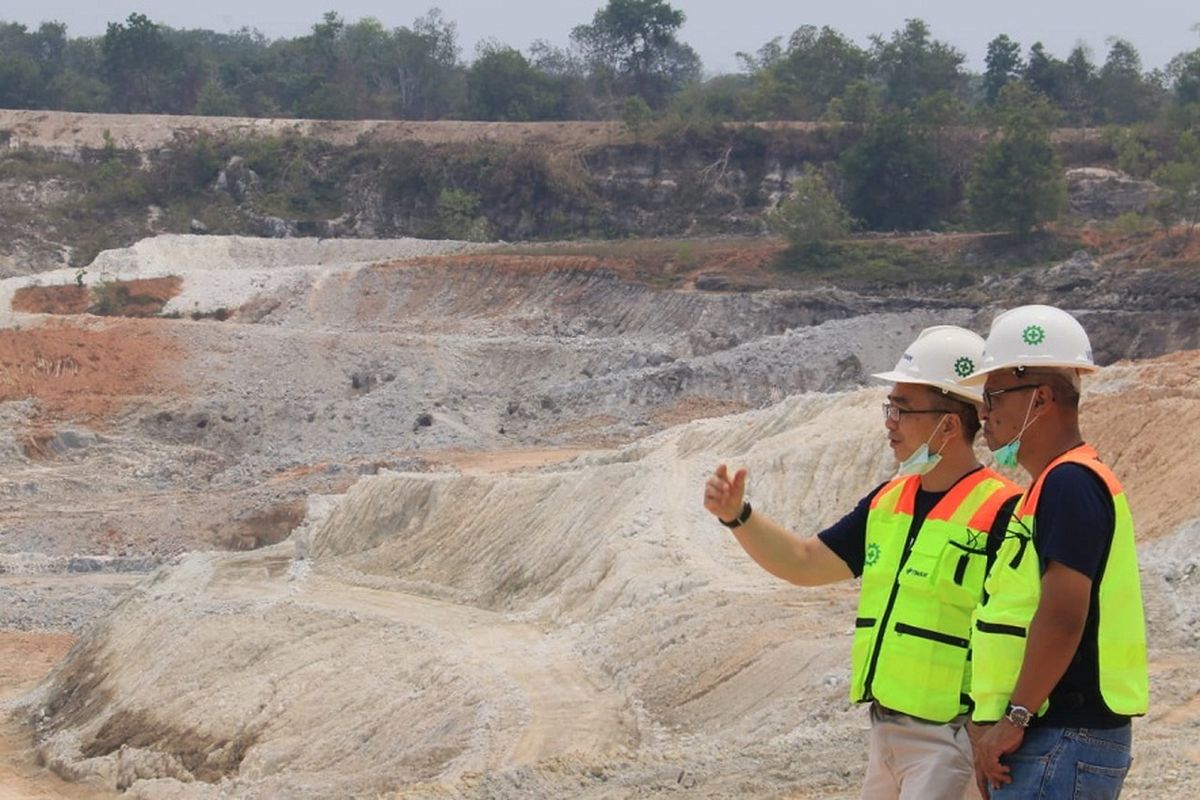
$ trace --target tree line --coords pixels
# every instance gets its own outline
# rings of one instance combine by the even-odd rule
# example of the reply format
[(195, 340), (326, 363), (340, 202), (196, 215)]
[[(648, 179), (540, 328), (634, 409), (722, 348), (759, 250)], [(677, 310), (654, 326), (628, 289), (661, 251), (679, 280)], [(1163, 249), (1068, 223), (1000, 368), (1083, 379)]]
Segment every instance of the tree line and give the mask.
[(935, 38), (923, 19), (911, 19), (890, 35), (874, 35), (864, 48), (831, 27), (802, 26), (787, 37), (776, 37), (753, 54), (739, 53), (740, 72), (704, 79), (699, 55), (678, 36), (686, 15), (663, 0), (609, 0), (590, 20), (574, 27), (564, 48), (539, 40), (524, 52), (495, 40), (483, 42), (469, 61), (464, 59), (454, 24), (434, 8), (408, 26), (389, 29), (373, 17), (350, 22), (330, 11), (302, 37), (271, 39), (250, 28), (228, 33), (173, 29), (137, 12), (110, 24), (102, 37), (69, 37), (62, 22), (43, 22), (35, 31), (17, 23), (0, 23), (0, 107), (101, 112), (334, 118), (524, 120), (581, 120), (668, 113), (720, 120), (819, 120), (866, 123), (898, 111), (960, 123), (995, 106), (1004, 86), (1019, 81), (1039, 93), (1068, 125), (1131, 124), (1180, 114), (1200, 103), (1200, 48), (1177, 55), (1164, 69), (1145, 70), (1133, 44), (1113, 37), (1101, 63), (1081, 44), (1061, 59), (1036, 41), (1027, 48), (1001, 33), (987, 45), (986, 67), (982, 75), (964, 68), (964, 52)]
[[(1050, 137), (1055, 127), (1103, 125), (1114, 163), (1129, 174), (1154, 179), (1163, 190), (1150, 212), (1165, 227), (1200, 220), (1200, 48), (1177, 55), (1163, 70), (1144, 71), (1134, 45), (1116, 37), (1100, 65), (1082, 45), (1060, 60), (1036, 42), (1027, 50), (1003, 33), (989, 42), (983, 74), (966, 71), (963, 52), (933, 37), (927, 23), (914, 18), (888, 36), (874, 35), (865, 49), (830, 27), (804, 26), (740, 58), (742, 71), (703, 80), (700, 57), (678, 37), (686, 16), (663, 0), (612, 0), (571, 31), (569, 47), (537, 42), (525, 53), (493, 40), (480, 45), (470, 64), (463, 60), (454, 24), (434, 8), (407, 26), (388, 30), (375, 18), (349, 23), (330, 11), (303, 37), (269, 40), (256, 31), (174, 30), (138, 13), (108, 25), (103, 37), (70, 38), (61, 22), (44, 23), (34, 32), (16, 23), (0, 23), (0, 107), (110, 112), (323, 118), (529, 120), (621, 119), (634, 134), (669, 132), (745, 120), (820, 120), (852, 134), (835, 161), (807, 170), (775, 217), (775, 225), (801, 249), (817, 247), (853, 229), (910, 230), (970, 225), (1010, 230), (1022, 236), (1057, 217), (1064, 205), (1066, 184)], [(973, 132), (989, 131), (982, 147)]]

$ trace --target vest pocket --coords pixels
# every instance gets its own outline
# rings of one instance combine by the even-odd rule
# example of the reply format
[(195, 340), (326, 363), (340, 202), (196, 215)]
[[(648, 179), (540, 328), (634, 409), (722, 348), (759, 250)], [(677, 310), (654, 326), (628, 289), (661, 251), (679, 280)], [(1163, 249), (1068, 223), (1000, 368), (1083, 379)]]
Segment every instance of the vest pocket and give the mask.
[(897, 577), (898, 584), (907, 589), (933, 594), (935, 591), (942, 554), (946, 548), (946, 540), (919, 535), (914, 544)]
[(969, 548), (955, 541), (932, 538), (923, 542), (919, 539), (915, 544), (897, 579), (899, 584), (906, 589), (933, 595), (938, 602), (966, 610), (973, 609), (981, 599), (984, 574), (986, 567), (986, 553)]
[(895, 628), (896, 634), (905, 634), (915, 636), (948, 645), (966, 649), (970, 642), (966, 637), (957, 636), (900, 622), (896, 622)]
[(1004, 709), (1014, 687), (1024, 659), (1027, 631), (1025, 626), (1001, 622), (992, 622), (976, 618), (971, 638), (972, 663), (971, 690), (970, 694), (976, 705), (976, 721), (996, 721), (1003, 715)]
[(999, 623), (992, 623), (981, 620), (976, 620), (976, 630), (984, 633), (1016, 636), (1022, 638), (1027, 637), (1027, 629), (1023, 626)]
[(965, 609), (973, 609), (981, 600), (986, 568), (986, 551), (971, 548), (952, 540), (943, 549), (937, 573), (937, 590), (939, 598), (944, 602)]

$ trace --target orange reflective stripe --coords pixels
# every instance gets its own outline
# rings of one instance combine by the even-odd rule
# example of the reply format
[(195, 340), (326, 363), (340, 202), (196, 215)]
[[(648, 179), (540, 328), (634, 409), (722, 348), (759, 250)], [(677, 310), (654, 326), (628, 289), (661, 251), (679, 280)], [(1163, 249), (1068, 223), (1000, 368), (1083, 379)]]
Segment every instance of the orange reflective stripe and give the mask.
[(943, 497), (929, 513), (927, 519), (949, 521), (970, 494), (984, 481), (989, 477), (984, 469), (978, 469), (959, 480)]
[(908, 481), (903, 487), (899, 501), (896, 509), (896, 513), (902, 514), (912, 517), (915, 513), (915, 498), (920, 485), (920, 476), (907, 476)]
[(967, 525), (974, 530), (989, 531), (1002, 505), (1022, 491), (1015, 483), (995, 474), (992, 478), (1002, 483), (1002, 488), (995, 491), (990, 495), (972, 517)]
[[(894, 478), (883, 486), (879, 490), (871, 500), (869, 507), (873, 511), (882, 503), (885, 498), (891, 498), (904, 482), (910, 480), (913, 476), (901, 476)], [(913, 505), (910, 501), (909, 510), (905, 513), (913, 514)], [(913, 495), (915, 498), (915, 489)]]
[(1055, 459), (1044, 469), (1020, 503), (1017, 514), (1021, 517), (1031, 516), (1035, 511), (1044, 480), (1053, 468), (1063, 463), (1076, 463), (1089, 469), (1103, 480), (1109, 492), (1114, 496), (1124, 493), (1119, 481), (1109, 468), (1099, 460), (1099, 456), (1092, 446), (1084, 444), (1061, 455)]

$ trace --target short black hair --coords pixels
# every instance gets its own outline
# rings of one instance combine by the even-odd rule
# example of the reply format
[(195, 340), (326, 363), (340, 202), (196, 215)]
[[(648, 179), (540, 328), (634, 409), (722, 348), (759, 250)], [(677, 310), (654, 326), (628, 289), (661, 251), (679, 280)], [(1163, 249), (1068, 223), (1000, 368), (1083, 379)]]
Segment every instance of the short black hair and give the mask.
[(974, 403), (944, 391), (934, 386), (926, 386), (930, 393), (940, 403), (940, 407), (959, 418), (967, 442), (972, 443), (981, 428), (981, 424), (978, 414), (978, 406)]
[(1073, 410), (1078, 410), (1080, 400), (1079, 375), (1077, 371), (1070, 368), (1048, 367), (1028, 367), (1014, 370), (1014, 375), (1024, 378), (1030, 378), (1039, 381), (1050, 388), (1052, 393), (1054, 402), (1066, 408)]

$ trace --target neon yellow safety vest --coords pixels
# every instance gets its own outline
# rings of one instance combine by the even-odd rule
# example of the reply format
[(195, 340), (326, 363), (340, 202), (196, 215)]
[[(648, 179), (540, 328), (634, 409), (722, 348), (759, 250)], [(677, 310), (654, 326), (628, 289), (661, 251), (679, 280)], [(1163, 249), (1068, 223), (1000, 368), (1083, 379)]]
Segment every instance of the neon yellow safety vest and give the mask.
[[(1045, 476), (1060, 463), (1075, 463), (1087, 468), (1102, 479), (1112, 497), (1115, 514), (1113, 538), (1098, 590), (1098, 649), (1101, 696), (1112, 713), (1131, 716), (1144, 714), (1148, 707), (1148, 681), (1145, 627), (1132, 519), (1124, 490), (1110, 469), (1099, 461), (1094, 448), (1084, 444), (1056, 458), (1044, 469), (1021, 500), (985, 584), (988, 600), (975, 613), (972, 635), (973, 673), (970, 694), (975, 704), (974, 720), (991, 723), (1003, 717), (1023, 664), (1028, 628), (1040, 601), (1042, 570), (1033, 540), (1036, 510)], [(1044, 714), (1049, 705), (1048, 699), (1038, 712)]]
[(914, 537), (910, 537), (920, 476), (897, 477), (880, 489), (872, 499), (868, 513), (862, 583), (852, 654), (851, 702), (877, 701), (889, 709), (934, 722), (946, 722), (968, 710), (969, 663), (968, 654), (971, 614), (980, 601), (986, 570), (986, 539), (1002, 503), (1021, 493), (1018, 486), (989, 469), (979, 469), (961, 478), (931, 510)]

